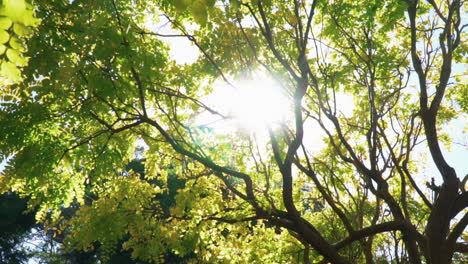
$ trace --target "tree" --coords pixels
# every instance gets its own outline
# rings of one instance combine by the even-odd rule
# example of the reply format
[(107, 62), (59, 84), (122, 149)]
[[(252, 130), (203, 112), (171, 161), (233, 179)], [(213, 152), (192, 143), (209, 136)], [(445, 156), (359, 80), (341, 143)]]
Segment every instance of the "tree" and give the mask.
[[(74, 250), (64, 250), (63, 245), (64, 239), (68, 230), (65, 230), (59, 235), (51, 230), (44, 229), (43, 225), (35, 224), (35, 212), (31, 210), (26, 214), (26, 209), (27, 199), (22, 199), (13, 193), (7, 193), (0, 196), (0, 260), (4, 263), (12, 264), (15, 263), (28, 263), (32, 258), (35, 262), (48, 264), (59, 263), (76, 263), (85, 264), (100, 263), (104, 260), (97, 243), (94, 250), (85, 252)], [(180, 189), (183, 183), (173, 175), (170, 175), (168, 181), (168, 194), (157, 195), (156, 199), (161, 203), (163, 211), (168, 212), (174, 200), (177, 189)], [(142, 264), (147, 263), (137, 260), (133, 260), (129, 251), (118, 251), (104, 257), (108, 259), (110, 263), (137, 263)], [(183, 258), (173, 254), (170, 250), (164, 253), (164, 259), (165, 263), (186, 263), (189, 259), (195, 256), (191, 254)], [(141, 160), (136, 159), (130, 162), (125, 168), (125, 172), (134, 171), (144, 178), (144, 166)], [(68, 220), (81, 208), (78, 204), (74, 204), (68, 208), (64, 208), (61, 213), (61, 216)], [(121, 249), (122, 244), (125, 240), (125, 238), (118, 243), (118, 249)], [(156, 180), (155, 184), (160, 185)], [(92, 192), (88, 195), (92, 196)]]
[(23, 263), (28, 257), (28, 251), (20, 245), (27, 235), (29, 230), (35, 227), (34, 216), (32, 213), (24, 214), (24, 212), (27, 208), (25, 199), (21, 199), (16, 195), (12, 193), (8, 193), (0, 195), (0, 261), (4, 263), (12, 264), (17, 263)]
[[(450, 145), (450, 136), (441, 129), (451, 120), (466, 118), (467, 106), (466, 80), (460, 70), (466, 63), (467, 48), (462, 15), (466, 8), (460, 0), (326, 1), (226, 0), (82, 1), (38, 0), (33, 3), (40, 23), (27, 41), (28, 64), (21, 63), (22, 78), (8, 84), (0, 110), (0, 151), (2, 158), (11, 157), (1, 178), (1, 191), (11, 190), (30, 198), (29, 206), (39, 208), (35, 218), (60, 231), (67, 230), (66, 247), (88, 251), (98, 243), (105, 252), (111, 253), (118, 242), (125, 238), (122, 249), (131, 250), (133, 258), (160, 263), (167, 249), (180, 257), (195, 252), (201, 263), (386, 263), (419, 263), (442, 264), (466, 261), (468, 214), (468, 193), (461, 179), (444, 155), (442, 144)], [(216, 133), (208, 126), (197, 125), (194, 121), (210, 114), (226, 122), (233, 118), (204, 102), (220, 80), (235, 87), (233, 80), (242, 75), (261, 75), (269, 75), (280, 84), (291, 107), (290, 116), (286, 121), (268, 126), (267, 140), (247, 132)], [(202, 54), (194, 64), (179, 65), (170, 56), (163, 38), (187, 38)], [(165, 210), (156, 197), (169, 191), (168, 175), (175, 175), (185, 182), (177, 194), (170, 210)], [(145, 146), (145, 174), (123, 173), (122, 165), (133, 159), (138, 144)], [(437, 184), (423, 173), (418, 154), (426, 150), (437, 167)], [(80, 208), (69, 222), (60, 217), (61, 209), (79, 203)], [(352, 111), (344, 114), (340, 99), (344, 95), (352, 97), (355, 103)], [(161, 34), (155, 25), (168, 22), (178, 34)], [(312, 137), (321, 139), (320, 150), (306, 139)], [(93, 193), (92, 202), (86, 203), (86, 193)]]

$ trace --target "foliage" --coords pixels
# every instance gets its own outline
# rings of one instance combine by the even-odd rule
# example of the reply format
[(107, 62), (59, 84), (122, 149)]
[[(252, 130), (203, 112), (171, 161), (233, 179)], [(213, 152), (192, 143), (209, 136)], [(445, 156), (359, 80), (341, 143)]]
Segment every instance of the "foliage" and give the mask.
[[(62, 234), (47, 229), (42, 225), (35, 224), (34, 218), (35, 212), (23, 213), (26, 209), (26, 205), (27, 199), (21, 199), (16, 195), (12, 193), (8, 193), (0, 196), (1, 216), (0, 226), (1, 230), (0, 245), (1, 253), (0, 258), (3, 263), (26, 263), (31, 259), (36, 262), (52, 264), (53, 263), (87, 263), (91, 264), (95, 263), (99, 263), (107, 259), (111, 263), (147, 263), (145, 262), (132, 259), (129, 251), (124, 251), (122, 247), (125, 238), (120, 241), (117, 246), (118, 250), (110, 254), (105, 252), (105, 245), (95, 243), (95, 249), (85, 252), (76, 250), (64, 249), (64, 239), (70, 231), (65, 229)], [(176, 177), (172, 176), (169, 181), (169, 187), (170, 193), (156, 197), (157, 200), (161, 203), (164, 210), (169, 210), (169, 206), (173, 204), (176, 191), (180, 188), (181, 182)], [(140, 176), (144, 176), (144, 166), (141, 160), (136, 159), (131, 162), (125, 167), (126, 173), (133, 171), (140, 174)], [(182, 258), (168, 251), (164, 253), (164, 261), (171, 263), (184, 263), (194, 255)], [(77, 210), (80, 210), (80, 206), (74, 203), (73, 206), (62, 210), (62, 216), (67, 220), (74, 216)]]
[(35, 226), (34, 217), (33, 213), (26, 214), (23, 212), (27, 209), (26, 204), (26, 199), (20, 199), (17, 195), (10, 193), (6, 193), (1, 195), (0, 196), (0, 261), (3, 263), (13, 264), (18, 263), (23, 263), (28, 257), (28, 253), (26, 249), (21, 246), (21, 242), (27, 237), (29, 230)]
[(26, 46), (24, 42), (25, 38), (31, 35), (33, 29), (40, 21), (34, 17), (34, 12), (31, 6), (24, 1), (26, 0), (6, 0), (1, 3), (0, 10), (0, 76), (4, 77), (0, 81), (0, 85), (5, 86), (17, 82), (21, 80), (21, 74), (20, 69), (27, 65), (28, 57), (24, 56), (24, 52), (26, 51)]
[[(342, 0), (331, 1), (315, 0), (174, 0), (122, 0), (84, 1), (38, 0), (33, 2), (34, 9), (23, 1), (3, 1), (0, 40), (4, 45), (1, 76), (4, 80), (0, 110), (0, 158), (11, 157), (0, 179), (1, 192), (12, 191), (30, 197), (29, 206), (37, 209), (36, 219), (64, 238), (67, 249), (92, 251), (99, 247), (108, 260), (117, 247), (130, 251), (132, 258), (157, 263), (167, 261), (168, 256), (204, 263), (461, 263), (468, 248), (466, 237), (468, 194), (465, 183), (445, 158), (440, 143), (450, 144), (450, 135), (443, 135), (443, 126), (452, 120), (466, 118), (466, 80), (459, 72), (466, 62), (466, 43), (462, 15), (466, 8), (462, 1)], [(265, 135), (250, 131), (218, 132), (212, 127), (196, 123), (208, 115), (228, 127), (231, 117), (205, 102), (221, 81), (234, 87), (236, 78), (265, 74), (279, 82), (291, 107), (288, 120), (280, 124), (270, 124)], [(170, 55), (167, 38), (185, 38), (201, 52), (198, 60), (191, 64), (178, 64)], [(440, 175), (436, 186), (429, 175), (422, 175), (421, 152), (428, 152)], [(124, 168), (133, 158), (142, 158), (144, 172)], [(343, 95), (354, 99), (353, 109), (346, 113), (340, 100)], [(65, 208), (76, 206), (72, 218), (64, 217)], [(157, 30), (164, 24), (169, 24), (175, 34)]]

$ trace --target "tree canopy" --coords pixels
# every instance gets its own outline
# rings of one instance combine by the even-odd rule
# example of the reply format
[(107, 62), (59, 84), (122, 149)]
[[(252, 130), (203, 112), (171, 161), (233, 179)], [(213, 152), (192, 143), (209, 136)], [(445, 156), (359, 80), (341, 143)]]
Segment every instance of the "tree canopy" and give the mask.
[(23, 263), (28, 259), (28, 255), (25, 249), (20, 246), (22, 240), (27, 238), (28, 231), (35, 226), (34, 217), (33, 213), (25, 214), (23, 213), (27, 208), (25, 199), (21, 199), (16, 195), (11, 193), (8, 193), (0, 195), (0, 260), (2, 263), (15, 264)]
[[(71, 250), (93, 251), (97, 247), (110, 257), (117, 248), (129, 251), (134, 259), (157, 263), (167, 261), (168, 254), (188, 263), (424, 263), (433, 264), (466, 263), (468, 248), (468, 193), (465, 177), (455, 170), (444, 149), (451, 146), (451, 133), (443, 129), (452, 120), (466, 120), (468, 108), (466, 69), (468, 45), (466, 41), (466, 6), (462, 0), (376, 0), (366, 1), (344, 0), (105, 0), (99, 1), (83, 0), (3, 0), (0, 10), (0, 156), (7, 164), (0, 176), (0, 193), (13, 192), (29, 199), (28, 207), (36, 212), (36, 220), (43, 223), (58, 236), (64, 236), (64, 246)], [(266, 75), (278, 85), (288, 110), (284, 119), (265, 124), (262, 132), (239, 128), (222, 130), (214, 127), (229, 127), (236, 118), (208, 99), (220, 89), (220, 83), (235, 90), (240, 88), (237, 81), (246, 78), (254, 80)], [(178, 63), (171, 54), (170, 39), (184, 39), (197, 49), (199, 56), (193, 63)], [(263, 105), (273, 88), (265, 83), (263, 93), (251, 92), (248, 100)], [(436, 169), (429, 175), (422, 160), (425, 153)], [(136, 158), (143, 162), (138, 169), (129, 169), (127, 165)], [(350, 98), (352, 107), (345, 112), (343, 98)], [(69, 207), (75, 208), (71, 217), (65, 214)], [(159, 29), (165, 26), (171, 28), (170, 32)]]

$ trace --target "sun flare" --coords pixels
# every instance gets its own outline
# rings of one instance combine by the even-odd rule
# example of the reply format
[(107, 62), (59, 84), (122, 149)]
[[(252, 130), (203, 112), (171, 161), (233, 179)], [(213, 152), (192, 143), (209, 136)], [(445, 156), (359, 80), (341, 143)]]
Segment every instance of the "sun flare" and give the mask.
[(277, 83), (270, 79), (264, 78), (251, 80), (243, 80), (238, 83), (237, 88), (234, 92), (232, 98), (226, 98), (227, 105), (232, 116), (239, 127), (249, 130), (256, 130), (265, 128), (277, 124), (286, 120), (289, 109), (289, 104), (288, 97), (282, 92), (280, 87)]
[(220, 122), (215, 121), (206, 116), (200, 120), (208, 126), (213, 128), (219, 133), (239, 131), (244, 132), (265, 132), (267, 128), (277, 126), (279, 123), (287, 121), (291, 109), (289, 97), (277, 82), (263, 75), (259, 74), (256, 79), (244, 79), (236, 81), (231, 86), (224, 83), (216, 85), (212, 93), (206, 98), (206, 102), (215, 109), (226, 116), (227, 118)]

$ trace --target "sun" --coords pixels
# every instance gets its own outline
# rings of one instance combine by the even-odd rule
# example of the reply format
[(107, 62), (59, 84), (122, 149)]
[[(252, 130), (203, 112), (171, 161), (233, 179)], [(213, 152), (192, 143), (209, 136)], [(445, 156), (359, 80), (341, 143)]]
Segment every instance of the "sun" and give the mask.
[(290, 103), (287, 95), (283, 93), (278, 83), (268, 78), (261, 78), (259, 79), (245, 79), (238, 82), (237, 87), (232, 98), (228, 99), (230, 103), (229, 102), (230, 111), (236, 123), (243, 129), (256, 131), (272, 126), (285, 121), (287, 117), (290, 107)]
[(286, 121), (291, 111), (291, 104), (290, 99), (285, 90), (274, 79), (262, 74), (258, 74), (253, 78), (246, 78), (235, 81), (232, 85), (217, 85), (214, 90), (209, 99), (211, 105), (215, 105), (215, 109), (220, 109), (229, 118), (222, 124), (217, 125), (222, 126), (220, 130), (232, 130), (248, 132), (255, 132), (266, 131), (268, 127), (273, 127)]

